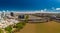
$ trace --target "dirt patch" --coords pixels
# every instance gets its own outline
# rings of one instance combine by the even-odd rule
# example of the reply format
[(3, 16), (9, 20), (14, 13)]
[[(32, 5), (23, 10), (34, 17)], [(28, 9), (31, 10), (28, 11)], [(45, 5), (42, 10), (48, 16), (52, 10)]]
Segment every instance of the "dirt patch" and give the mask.
[(36, 24), (27, 23), (26, 26), (20, 31), (15, 33), (36, 33)]
[(36, 29), (37, 30), (36, 33), (60, 33), (60, 23), (59, 23), (52, 21), (51, 22), (45, 23), (41, 23), (37, 24)]
[(59, 23), (52, 21), (51, 22), (43, 23), (27, 23), (26, 26), (20, 31), (15, 33), (60, 33), (60, 23)]

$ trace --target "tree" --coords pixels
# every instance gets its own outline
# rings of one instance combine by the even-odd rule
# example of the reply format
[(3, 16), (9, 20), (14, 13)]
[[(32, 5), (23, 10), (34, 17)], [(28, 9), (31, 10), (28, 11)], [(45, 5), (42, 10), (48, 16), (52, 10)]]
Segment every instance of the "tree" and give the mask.
[(17, 23), (16, 26), (17, 29), (22, 29), (23, 28), (23, 24), (21, 23)]
[(3, 31), (4, 30), (0, 29), (0, 33), (3, 33)]
[(19, 30), (22, 29), (25, 25), (27, 23), (24, 22), (20, 22), (18, 23), (12, 27), (15, 28), (16, 28), (13, 32), (21, 31)]
[(13, 27), (9, 26), (4, 29), (7, 31), (9, 32), (7, 33), (11, 33), (12, 32), (12, 28)]
[(28, 22), (29, 15), (25, 15), (25, 22)]

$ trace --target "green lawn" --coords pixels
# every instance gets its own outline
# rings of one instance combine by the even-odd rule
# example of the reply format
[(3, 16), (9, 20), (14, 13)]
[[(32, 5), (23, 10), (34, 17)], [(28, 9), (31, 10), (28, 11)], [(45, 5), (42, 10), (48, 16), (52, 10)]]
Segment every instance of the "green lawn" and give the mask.
[(43, 23), (38, 23), (36, 26), (36, 33), (60, 33), (60, 23), (58, 23), (51, 21), (53, 22)]

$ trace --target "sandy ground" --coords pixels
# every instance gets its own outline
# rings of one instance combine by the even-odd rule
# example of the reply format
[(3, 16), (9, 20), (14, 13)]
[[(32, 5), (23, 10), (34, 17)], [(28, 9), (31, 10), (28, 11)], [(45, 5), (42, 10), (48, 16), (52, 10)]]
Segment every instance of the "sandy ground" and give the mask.
[(60, 33), (60, 23), (55, 22), (51, 21), (52, 22), (45, 23), (41, 23), (37, 24), (36, 29), (37, 30), (36, 33)]
[(36, 27), (36, 24), (27, 23), (25, 27), (19, 32), (15, 32), (18, 33), (36, 33), (36, 29), (35, 31)]
[(34, 23), (36, 24), (32, 23), (32, 24), (27, 23), (25, 27), (19, 32), (15, 32), (18, 33), (60, 33), (60, 23), (59, 23), (52, 21), (51, 22), (43, 23), (36, 23), (38, 24)]

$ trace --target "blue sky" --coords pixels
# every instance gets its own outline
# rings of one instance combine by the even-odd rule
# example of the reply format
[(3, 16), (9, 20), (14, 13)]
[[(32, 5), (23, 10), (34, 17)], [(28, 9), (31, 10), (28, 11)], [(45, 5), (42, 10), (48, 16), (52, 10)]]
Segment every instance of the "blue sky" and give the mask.
[(56, 8), (60, 8), (60, 0), (0, 0), (0, 10), (38, 10), (48, 8), (46, 9), (51, 9), (52, 7)]

